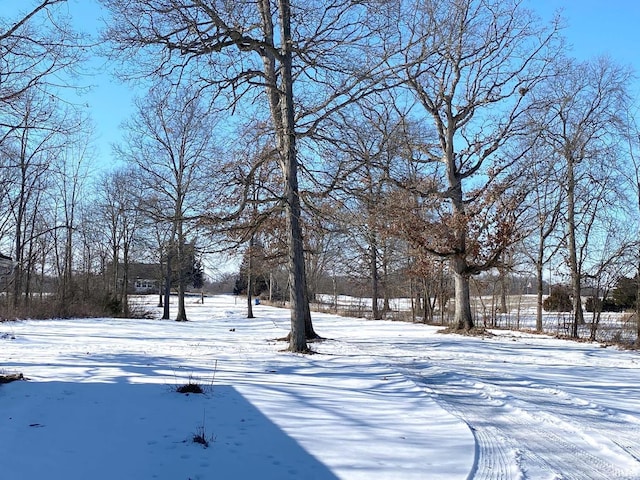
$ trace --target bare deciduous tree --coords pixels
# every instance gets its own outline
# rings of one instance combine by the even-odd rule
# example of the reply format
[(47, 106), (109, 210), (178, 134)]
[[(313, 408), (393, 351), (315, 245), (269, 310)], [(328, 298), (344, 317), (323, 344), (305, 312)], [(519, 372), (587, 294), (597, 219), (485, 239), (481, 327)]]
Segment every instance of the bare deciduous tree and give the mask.
[(81, 202), (88, 200), (86, 189), (88, 185), (88, 178), (94, 158), (91, 150), (90, 137), (86, 132), (79, 132), (72, 136), (66, 136), (63, 148), (53, 163), (51, 172), (54, 179), (55, 192), (50, 199), (55, 206), (57, 223), (54, 237), (56, 260), (56, 267), (58, 275), (58, 299), (60, 311), (64, 314), (68, 314), (69, 309), (76, 297), (78, 291), (74, 282), (75, 261), (77, 254), (74, 243), (77, 232), (78, 213), (81, 209)]
[[(126, 143), (115, 148), (117, 156), (137, 167), (141, 188), (139, 205), (145, 214), (157, 221), (171, 225), (170, 243), (165, 250), (167, 258), (166, 266), (169, 273), (174, 265), (178, 265), (178, 304), (177, 321), (187, 321), (184, 299), (186, 285), (184, 271), (187, 257), (186, 250), (188, 229), (202, 214), (206, 199), (206, 190), (214, 180), (216, 152), (213, 144), (216, 130), (215, 117), (208, 115), (206, 109), (197, 93), (186, 89), (163, 88), (158, 86), (145, 98), (137, 101), (134, 116), (125, 123)], [(165, 281), (164, 318), (169, 317), (169, 293), (172, 281), (168, 277)]]
[[(536, 331), (543, 331), (543, 320), (544, 270), (545, 266), (551, 268), (550, 263), (562, 246), (565, 236), (559, 227), (564, 216), (564, 191), (562, 187), (565, 176), (564, 168), (552, 149), (540, 145), (533, 148), (525, 158), (528, 165), (523, 171), (523, 177), (530, 185), (530, 216), (531, 231), (523, 240), (523, 254), (534, 263), (536, 274)], [(537, 141), (537, 134), (533, 134), (533, 142)]]
[[(86, 55), (83, 44), (83, 36), (75, 32), (70, 26), (69, 20), (55, 7), (65, 3), (66, 0), (41, 0), (32, 9), (21, 15), (15, 20), (0, 18), (0, 42), (3, 47), (0, 52), (0, 111), (30, 90), (36, 88), (47, 91), (51, 95), (57, 95), (58, 88), (64, 85)], [(16, 125), (4, 119), (0, 121), (0, 126), (10, 129)]]
[(605, 196), (610, 190), (606, 183), (615, 165), (618, 143), (624, 122), (621, 116), (626, 110), (627, 100), (626, 90), (630, 73), (607, 58), (600, 58), (595, 60), (579, 63), (568, 59), (558, 60), (557, 74), (550, 78), (547, 90), (550, 100), (543, 109), (536, 111), (536, 118), (540, 132), (540, 138), (564, 164), (564, 189), (566, 200), (567, 261), (571, 276), (574, 317), (571, 335), (577, 338), (579, 325), (584, 323), (581, 295), (583, 276), (583, 268), (590, 232)]
[(132, 168), (121, 168), (103, 176), (99, 185), (98, 198), (98, 211), (108, 245), (111, 265), (110, 273), (111, 277), (107, 285), (107, 290), (114, 300), (116, 305), (121, 305), (121, 312), (127, 317), (129, 313), (128, 294), (129, 267), (132, 249), (141, 227), (141, 213), (137, 201), (139, 188), (137, 184), (141, 179)]
[[(360, 96), (375, 82), (373, 71), (382, 64), (381, 56), (372, 54), (377, 44), (366, 39), (377, 31), (371, 21), (376, 18), (390, 21), (390, 17), (367, 8), (367, 2), (317, 1), (294, 4), (289, 0), (258, 0), (250, 2), (187, 0), (101, 0), (113, 14), (112, 26), (105, 35), (119, 47), (115, 55), (135, 54), (144, 49), (145, 55), (137, 57), (138, 73), (170, 76), (177, 81), (186, 79), (205, 88), (211, 85), (217, 98), (227, 97), (229, 107), (238, 108), (244, 99), (249, 100), (249, 108), (254, 110), (256, 97), (263, 93), (270, 116), (281, 172), (282, 197), (286, 205), (291, 315), (290, 351), (301, 352), (307, 351), (306, 339), (311, 322), (307, 297), (299, 185), (298, 138), (314, 130), (326, 116)], [(372, 8), (383, 10), (387, 4), (371, 1)], [(355, 48), (359, 51), (358, 63), (353, 61)]]
[[(629, 186), (631, 192), (630, 196), (633, 204), (632, 212), (632, 216), (635, 220), (636, 232), (640, 232), (640, 190), (640, 128), (636, 111), (635, 113), (630, 112), (627, 116), (625, 124), (626, 128), (625, 136), (630, 168), (625, 170), (622, 174)], [(640, 241), (636, 241), (636, 246), (635, 259), (637, 284), (635, 309), (636, 321), (636, 344), (640, 344)]]
[[(519, 1), (429, 0), (410, 4), (409, 10), (403, 17), (411, 21), (400, 28), (407, 33), (407, 40), (398, 61), (404, 65), (401, 78), (420, 105), (424, 115), (430, 119), (436, 141), (424, 144), (422, 149), (433, 170), (427, 175), (438, 181), (430, 185), (428, 195), (446, 205), (440, 211), (441, 234), (435, 237), (419, 239), (426, 251), (449, 259), (455, 280), (455, 326), (461, 330), (474, 327), (469, 298), (469, 279), (471, 275), (498, 265), (502, 251), (512, 240), (516, 228), (489, 211), (496, 206), (495, 200), (506, 193), (505, 187), (495, 188), (522, 153), (515, 152), (503, 153), (505, 146), (525, 131), (524, 114), (530, 106), (529, 95), (545, 77), (556, 52), (557, 24), (546, 27), (537, 23), (532, 13), (524, 9)], [(506, 220), (517, 203), (503, 202), (499, 214)]]
[(349, 263), (352, 274), (367, 279), (372, 300), (372, 314), (374, 319), (381, 319), (388, 300), (381, 306), (386, 278), (384, 265), (389, 263), (385, 255), (391, 240), (388, 226), (391, 222), (382, 206), (394, 190), (389, 177), (399, 159), (404, 139), (403, 118), (397, 114), (392, 103), (394, 99), (373, 96), (337, 113), (330, 123), (332, 132), (325, 125), (322, 176), (328, 179), (322, 186), (323, 194), (334, 199), (328, 213), (339, 223), (344, 235), (348, 237), (356, 255)]
[(64, 0), (42, 0), (13, 20), (0, 18), (0, 147), (6, 158), (10, 181), (5, 186), (13, 192), (4, 191), (10, 196), (11, 222), (2, 225), (12, 230), (14, 254), (17, 262), (13, 297), (16, 305), (23, 299), (28, 303), (31, 278), (35, 265), (36, 242), (40, 243), (45, 239), (47, 229), (57, 227), (50, 222), (43, 222), (42, 207), (45, 197), (44, 193), (50, 179), (45, 173), (51, 171), (50, 167), (56, 164), (63, 142), (78, 132), (78, 117), (71, 105), (59, 100), (63, 88), (70, 87), (76, 69), (87, 53), (83, 49), (83, 37), (73, 30), (61, 7)]

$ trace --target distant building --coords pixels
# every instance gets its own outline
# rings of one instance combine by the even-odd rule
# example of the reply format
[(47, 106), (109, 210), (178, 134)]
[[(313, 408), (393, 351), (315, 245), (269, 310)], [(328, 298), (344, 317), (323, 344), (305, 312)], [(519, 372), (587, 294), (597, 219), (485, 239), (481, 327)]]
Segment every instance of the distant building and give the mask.
[(134, 293), (139, 294), (143, 294), (158, 293), (160, 288), (160, 281), (156, 279), (150, 279), (136, 278), (133, 284)]
[(0, 278), (10, 277), (13, 273), (13, 271), (16, 267), (16, 262), (13, 261), (11, 257), (7, 257), (7, 256), (0, 253)]
[(15, 269), (16, 264), (11, 257), (5, 255), (0, 253), (0, 288), (4, 289), (11, 280)]
[[(159, 293), (162, 276), (161, 266), (158, 264), (134, 263), (130, 263), (128, 267), (128, 281), (127, 289), (128, 293), (143, 294)], [(122, 287), (124, 272), (124, 264), (118, 264), (117, 276), (118, 288)], [(113, 278), (113, 265), (108, 265), (106, 274), (109, 278)]]

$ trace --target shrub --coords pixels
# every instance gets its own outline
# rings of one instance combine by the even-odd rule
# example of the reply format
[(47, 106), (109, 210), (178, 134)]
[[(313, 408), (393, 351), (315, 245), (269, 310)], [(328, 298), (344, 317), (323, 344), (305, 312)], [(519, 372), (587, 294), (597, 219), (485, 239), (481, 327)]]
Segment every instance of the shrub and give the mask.
[(25, 380), (25, 378), (22, 373), (19, 373), (7, 374), (0, 371), (0, 384), (4, 384), (9, 383), (14, 381)]
[(616, 285), (612, 292), (612, 296), (616, 304), (620, 306), (623, 309), (631, 309), (635, 307), (637, 292), (637, 278), (620, 277), (618, 280)]
[(111, 294), (107, 294), (103, 301), (103, 307), (105, 312), (110, 315), (115, 316), (120, 315), (123, 311), (123, 304), (121, 299), (116, 296)]
[(551, 290), (551, 294), (543, 301), (543, 307), (545, 311), (554, 312), (567, 312), (572, 311), (573, 307), (570, 295), (567, 287), (561, 286), (554, 286)]
[(601, 299), (592, 297), (588, 297), (585, 304), (585, 308), (587, 312), (593, 312), (597, 309), (602, 312), (620, 312), (624, 310), (623, 306), (617, 304), (614, 300), (609, 298)]
[(195, 394), (204, 394), (205, 391), (201, 383), (194, 379), (193, 375), (190, 375), (186, 384), (178, 385), (173, 389), (178, 393), (186, 394), (187, 395), (192, 393)]

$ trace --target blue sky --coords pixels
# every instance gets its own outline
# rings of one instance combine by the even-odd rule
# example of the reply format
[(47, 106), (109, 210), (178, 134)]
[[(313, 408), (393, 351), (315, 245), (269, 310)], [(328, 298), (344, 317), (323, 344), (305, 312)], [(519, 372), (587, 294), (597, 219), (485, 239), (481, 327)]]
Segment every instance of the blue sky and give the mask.
[(567, 26), (563, 33), (572, 49), (571, 53), (577, 58), (583, 60), (600, 55), (608, 55), (621, 64), (633, 66), (636, 71), (640, 71), (640, 3), (636, 0), (524, 0), (527, 7), (537, 12), (541, 17), (546, 19), (550, 18), (555, 10), (562, 10)]
[[(581, 60), (604, 54), (623, 64), (631, 66), (640, 73), (640, 2), (634, 0), (524, 0), (524, 5), (535, 11), (544, 19), (549, 19), (555, 10), (561, 9), (567, 22), (567, 27), (564, 32), (572, 49), (571, 54)], [(86, 79), (86, 83), (94, 85), (92, 91), (84, 98), (78, 101), (88, 104), (96, 126), (97, 139), (96, 144), (99, 163), (106, 166), (112, 163), (110, 145), (120, 140), (121, 136), (119, 126), (132, 112), (131, 104), (134, 92), (131, 87), (122, 84), (110, 76), (109, 68), (101, 63), (100, 58), (94, 58), (91, 67), (99, 72), (95, 77)], [(96, 0), (68, 0), (68, 9), (74, 20), (76, 27), (89, 33), (95, 34), (102, 24), (100, 18), (104, 15)], [(3, 9), (9, 17), (14, 16), (9, 12), (15, 8), (26, 9), (29, 4), (21, 0), (10, 5), (3, 5)], [(640, 95), (640, 82), (632, 86), (632, 93)], [(10, 0), (3, 0), (5, 4)]]

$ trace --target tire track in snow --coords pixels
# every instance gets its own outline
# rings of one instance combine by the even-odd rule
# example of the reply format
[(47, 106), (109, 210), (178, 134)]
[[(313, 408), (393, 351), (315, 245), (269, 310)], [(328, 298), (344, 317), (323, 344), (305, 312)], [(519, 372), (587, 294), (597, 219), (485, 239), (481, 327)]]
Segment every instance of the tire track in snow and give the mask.
[[(560, 389), (541, 385), (529, 380), (505, 375), (503, 370), (493, 371), (468, 365), (457, 365), (428, 358), (417, 358), (399, 347), (388, 345), (389, 351), (381, 358), (379, 350), (370, 354), (427, 390), (442, 407), (465, 422), (472, 431), (476, 442), (476, 460), (467, 480), (547, 480), (631, 480), (640, 478), (639, 444), (640, 437), (639, 420), (627, 421), (609, 410)], [(367, 346), (356, 342), (360, 351), (368, 350)]]
[(478, 429), (469, 425), (473, 433), (476, 443), (476, 460), (473, 469), (468, 478), (480, 480), (509, 480), (521, 477), (514, 452), (506, 445), (504, 437), (500, 435), (496, 428), (490, 427)]
[[(640, 420), (630, 415), (621, 414), (559, 389), (532, 383), (526, 387), (510, 389), (515, 398), (528, 397), (528, 403), (537, 403), (548, 402), (550, 397), (554, 399), (554, 412), (549, 421), (561, 420), (574, 428), (582, 429), (589, 434), (603, 437), (605, 442), (610, 441), (640, 463)], [(613, 438), (609, 438), (611, 433), (615, 433)]]
[[(526, 478), (521, 468), (518, 455), (519, 450), (513, 446), (499, 419), (499, 412), (504, 406), (503, 402), (485, 395), (476, 383), (472, 384), (458, 376), (455, 380), (453, 374), (440, 371), (438, 377), (445, 378), (448, 387), (446, 391), (436, 387), (436, 383), (428, 382), (426, 389), (432, 393), (439, 404), (445, 409), (465, 422), (473, 432), (476, 443), (476, 461), (473, 469), (468, 476), (468, 480), (509, 480)], [(425, 386), (425, 379), (420, 376), (416, 376), (415, 372), (399, 367), (403, 374), (411, 378), (417, 383)]]
[[(399, 366), (403, 373), (432, 392), (441, 406), (467, 423), (474, 432), (477, 442), (477, 459), (475, 470), (470, 474), (469, 479), (482, 480), (553, 478), (565, 480), (605, 480), (638, 478), (640, 470), (628, 471), (607, 460), (617, 455), (622, 457), (626, 451), (600, 434), (594, 436), (581, 424), (571, 425), (553, 412), (536, 413), (544, 403), (542, 398), (529, 395), (523, 387), (519, 387), (519, 397), (513, 396), (494, 384), (489, 384), (477, 378), (469, 377), (440, 368), (437, 375), (421, 376), (405, 366)], [(607, 451), (605, 459), (593, 452)], [(582, 408), (576, 403), (574, 408)]]
[[(475, 440), (475, 461), (467, 480), (511, 480), (526, 479), (519, 468), (518, 451), (509, 445), (507, 437), (501, 433), (500, 429), (494, 427), (490, 424), (483, 425), (480, 419), (462, 414), (462, 410), (466, 410), (464, 403), (469, 401), (469, 391), (466, 386), (449, 383), (449, 390), (439, 395), (432, 387), (431, 382), (427, 387), (425, 378), (412, 369), (409, 362), (413, 361), (397, 348), (389, 345), (390, 353), (381, 357), (379, 349), (372, 352), (364, 343), (357, 342), (345, 342), (359, 352), (372, 358), (377, 358), (381, 364), (385, 364), (404, 376), (415, 384), (433, 394), (436, 401), (445, 410), (461, 419), (470, 428)], [(491, 401), (493, 405), (499, 407), (502, 403)], [(484, 399), (485, 405), (489, 405), (489, 401)], [(449, 397), (447, 401), (443, 401), (443, 397)]]
[[(524, 478), (519, 472), (514, 450), (506, 444), (505, 439), (490, 427), (486, 428), (479, 428), (456, 409), (452, 407), (453, 403), (442, 402), (435, 394), (434, 399), (442, 408), (463, 421), (470, 429), (475, 440), (475, 460), (467, 480), (514, 480)], [(425, 389), (429, 393), (434, 394), (432, 389), (426, 388), (424, 379), (408, 366), (407, 362), (412, 362), (412, 357), (408, 357), (396, 347), (388, 345), (389, 351), (381, 355), (379, 347), (370, 348), (366, 342), (352, 341), (339, 341), (344, 345), (348, 345), (350, 350), (356, 351), (360, 355), (375, 359), (379, 363), (402, 375), (408, 380), (412, 382), (419, 388)], [(446, 395), (456, 395), (454, 387)], [(460, 396), (466, 396), (461, 391)]]

